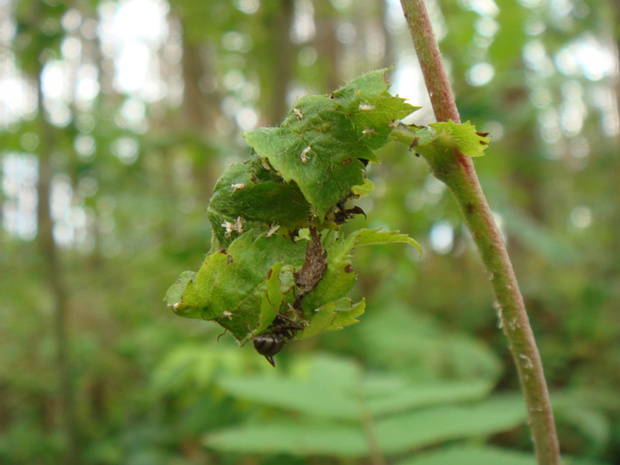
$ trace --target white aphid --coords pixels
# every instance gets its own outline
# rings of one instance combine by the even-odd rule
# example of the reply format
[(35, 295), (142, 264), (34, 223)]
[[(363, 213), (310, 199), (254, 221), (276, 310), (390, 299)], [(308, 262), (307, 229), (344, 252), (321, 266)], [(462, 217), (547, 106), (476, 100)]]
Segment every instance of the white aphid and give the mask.
[(235, 223), (233, 223), (226, 221), (220, 225), (225, 228), (225, 237), (230, 237), (230, 235), (234, 232), (241, 234), (244, 232), (243, 227), (244, 220), (240, 217), (238, 217)]
[(311, 146), (307, 146), (301, 153), (301, 159), (302, 163), (306, 164), (307, 163), (309, 159), (308, 154), (311, 150)]
[(374, 110), (375, 108), (374, 106), (366, 104), (360, 103), (358, 108), (362, 111), (367, 111)]
[(244, 232), (243, 227), (244, 220), (240, 217), (238, 217), (234, 225), (234, 230), (240, 234), (241, 234)]
[(267, 237), (270, 237), (279, 229), (280, 225), (273, 225), (270, 229), (267, 234)]
[(227, 221), (225, 221), (225, 222), (220, 225), (225, 228), (226, 232), (225, 233), (225, 237), (230, 237), (230, 236), (234, 230), (234, 224)]

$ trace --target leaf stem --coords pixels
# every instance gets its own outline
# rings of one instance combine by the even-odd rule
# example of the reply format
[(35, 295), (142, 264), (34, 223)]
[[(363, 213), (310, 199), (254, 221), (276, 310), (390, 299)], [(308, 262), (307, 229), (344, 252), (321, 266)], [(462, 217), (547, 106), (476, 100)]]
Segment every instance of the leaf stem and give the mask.
[[(518, 372), (527, 407), (528, 418), (537, 459), (539, 465), (560, 465), (561, 461), (556, 430), (542, 363), (508, 253), (478, 180), (471, 158), (455, 150), (451, 156), (441, 157), (424, 156), (434, 175), (448, 186), (458, 203), (487, 270), (497, 301), (499, 314)], [(460, 118), (443, 64), (437, 41), (423, 0), (400, 0), (408, 24), (437, 120), (460, 122)], [(402, 130), (397, 139), (403, 141)]]
[(386, 465), (386, 461), (382, 453), (377, 439), (372, 417), (368, 412), (366, 399), (363, 393), (361, 393), (359, 398), (360, 412), (360, 419), (365, 438), (368, 445), (370, 461), (371, 465)]

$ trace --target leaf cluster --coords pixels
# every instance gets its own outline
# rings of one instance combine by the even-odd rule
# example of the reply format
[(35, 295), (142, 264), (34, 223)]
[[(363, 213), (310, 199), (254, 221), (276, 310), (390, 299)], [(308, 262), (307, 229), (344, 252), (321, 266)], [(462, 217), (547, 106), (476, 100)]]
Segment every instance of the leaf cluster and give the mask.
[(400, 120), (417, 109), (389, 93), (384, 69), (364, 75), (329, 95), (310, 95), (300, 98), (279, 127), (258, 129), (243, 134), (254, 152), (246, 162), (231, 165), (217, 182), (208, 209), (208, 217), (212, 227), (212, 247), (198, 273), (184, 272), (165, 297), (169, 308), (180, 316), (214, 321), (227, 330), (241, 343), (268, 329), (276, 317), (280, 313), (304, 325), (297, 337), (302, 338), (355, 323), (364, 310), (364, 301), (355, 303), (347, 296), (356, 280), (350, 254), (354, 248), (365, 245), (398, 242), (418, 246), (414, 240), (403, 234), (362, 229), (345, 236), (339, 227), (355, 214), (364, 213), (361, 209), (349, 204), (357, 198), (372, 191), (372, 183), (365, 178), (366, 164), (378, 162), (373, 151), (386, 144)]

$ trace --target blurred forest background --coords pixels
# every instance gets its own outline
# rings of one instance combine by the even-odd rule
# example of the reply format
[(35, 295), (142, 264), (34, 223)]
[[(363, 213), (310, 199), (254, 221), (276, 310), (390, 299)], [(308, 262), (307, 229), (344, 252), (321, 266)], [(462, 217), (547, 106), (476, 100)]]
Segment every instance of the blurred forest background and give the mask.
[[(356, 253), (357, 297), (366, 296), (368, 308), (359, 325), (285, 347), (274, 370), (250, 345), (240, 348), (213, 323), (179, 318), (167, 310), (161, 299), (182, 270), (197, 270), (211, 243), (206, 208), (215, 181), (229, 164), (249, 156), (241, 131), (278, 123), (300, 94), (329, 92), (363, 72), (391, 65), (392, 91), (423, 107), (412, 120), (423, 124), (434, 120), (398, 0), (0, 0), (0, 464), (354, 464), (534, 464), (514, 367), (498, 322), (488, 279), (452, 199), (419, 158), (397, 144), (390, 144), (368, 172), (377, 190), (361, 204), (369, 219), (355, 218), (355, 226), (401, 229), (422, 243), (424, 255), (391, 244)], [(449, 70), (461, 115), (494, 137), (486, 157), (474, 161), (486, 194), (507, 241), (542, 354), (555, 407), (562, 450), (577, 464), (620, 464), (620, 184), (618, 92), (619, 2), (595, 0), (435, 0), (427, 2)]]

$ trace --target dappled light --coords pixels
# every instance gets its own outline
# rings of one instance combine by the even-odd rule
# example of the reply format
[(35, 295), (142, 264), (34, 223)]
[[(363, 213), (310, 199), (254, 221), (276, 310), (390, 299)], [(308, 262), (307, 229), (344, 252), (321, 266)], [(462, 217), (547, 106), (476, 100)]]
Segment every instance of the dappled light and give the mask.
[[(467, 224), (477, 205), (459, 206), (444, 182), (453, 175), (426, 161), (459, 152), (473, 163), (501, 236), (508, 249), (542, 357), (566, 464), (619, 465), (620, 452), (620, 315), (620, 165), (619, 68), (620, 6), (609, 0), (430, 0), (426, 1), (463, 126), (437, 120), (399, 0), (97, 0), (85, 2), (0, 0), (0, 367), (0, 463), (15, 465), (209, 464), (270, 465), (274, 463), (404, 465), (535, 463), (518, 377), (504, 334), (520, 324), (516, 319), (497, 324), (504, 310), (490, 289), (497, 276), (485, 270)], [(515, 357), (522, 372), (533, 369), (529, 355)]]

